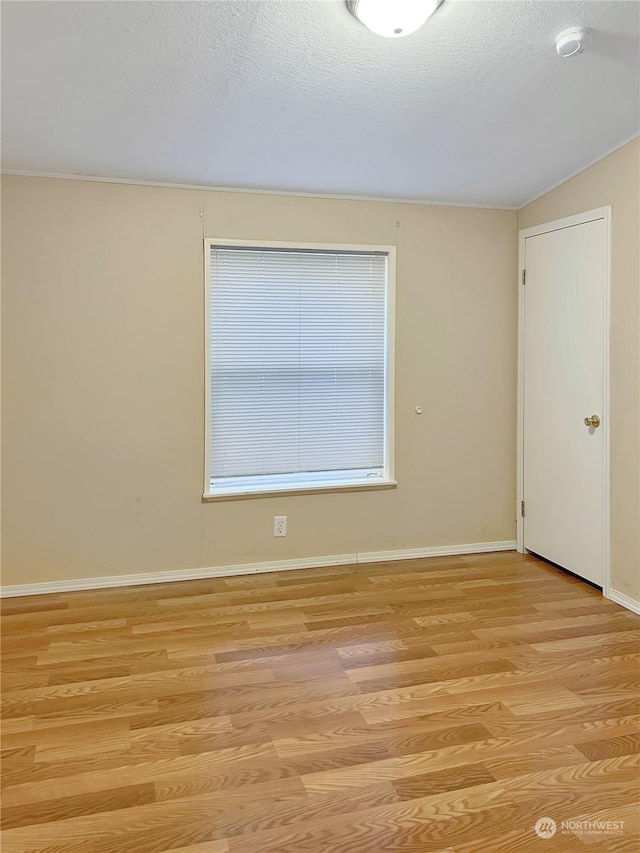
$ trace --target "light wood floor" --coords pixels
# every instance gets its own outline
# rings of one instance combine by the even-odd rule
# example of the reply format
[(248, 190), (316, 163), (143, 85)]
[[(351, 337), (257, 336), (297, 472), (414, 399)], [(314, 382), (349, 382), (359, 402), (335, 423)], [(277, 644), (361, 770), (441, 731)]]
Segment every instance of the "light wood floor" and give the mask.
[[(630, 852), (639, 851), (638, 661), (640, 618), (601, 597), (599, 592), (539, 560), (508, 553), (336, 568), (5, 600), (3, 604), (3, 853), (397, 853)], [(617, 821), (616, 834), (587, 834), (562, 827), (562, 821)], [(557, 821), (556, 835), (543, 840), (533, 830), (540, 817)]]

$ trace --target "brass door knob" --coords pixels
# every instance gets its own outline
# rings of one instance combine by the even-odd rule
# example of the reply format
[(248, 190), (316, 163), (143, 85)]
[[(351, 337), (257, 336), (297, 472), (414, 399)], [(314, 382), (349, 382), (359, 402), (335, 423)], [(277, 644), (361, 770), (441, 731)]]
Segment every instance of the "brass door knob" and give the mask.
[(586, 417), (584, 420), (584, 424), (589, 427), (599, 428), (601, 422), (598, 415), (593, 415), (590, 417)]

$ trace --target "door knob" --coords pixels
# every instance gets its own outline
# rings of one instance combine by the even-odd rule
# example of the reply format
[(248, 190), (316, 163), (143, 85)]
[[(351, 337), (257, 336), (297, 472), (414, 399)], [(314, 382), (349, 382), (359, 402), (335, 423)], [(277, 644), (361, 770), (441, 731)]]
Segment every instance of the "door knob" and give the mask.
[(590, 417), (586, 417), (584, 420), (584, 424), (589, 427), (599, 428), (601, 422), (598, 415), (593, 415)]

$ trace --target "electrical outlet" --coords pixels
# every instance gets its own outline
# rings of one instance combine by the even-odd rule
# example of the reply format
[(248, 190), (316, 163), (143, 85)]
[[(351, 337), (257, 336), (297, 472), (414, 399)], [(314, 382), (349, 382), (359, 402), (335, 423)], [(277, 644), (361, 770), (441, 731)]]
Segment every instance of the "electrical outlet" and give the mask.
[(285, 537), (287, 534), (287, 516), (274, 516), (273, 531), (273, 537)]

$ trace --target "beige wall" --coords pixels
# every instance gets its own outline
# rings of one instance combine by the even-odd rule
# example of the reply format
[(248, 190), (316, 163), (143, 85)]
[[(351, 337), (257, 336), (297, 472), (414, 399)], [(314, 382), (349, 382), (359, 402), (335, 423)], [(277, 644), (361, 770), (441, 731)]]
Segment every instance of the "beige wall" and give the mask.
[(640, 141), (637, 139), (524, 208), (517, 214), (520, 229), (608, 205), (612, 205), (611, 332), (611, 418), (612, 556), (612, 587), (618, 591), (640, 601), (640, 242)]
[[(516, 219), (515, 212), (145, 187), (51, 179), (4, 177), (3, 184), (2, 296), (3, 300), (3, 584), (14, 584), (340, 554), (515, 539)], [(202, 504), (203, 426), (203, 236), (340, 243), (397, 244), (396, 474), (397, 490), (309, 495)], [(290, 528), (286, 539), (272, 538), (272, 516), (286, 513)], [(413, 412), (417, 404), (425, 406), (422, 417)]]

